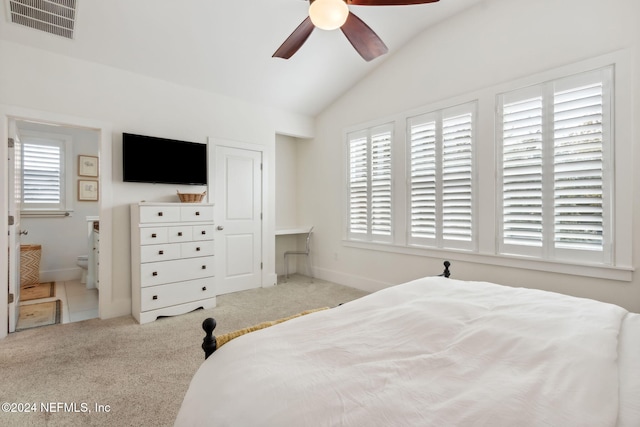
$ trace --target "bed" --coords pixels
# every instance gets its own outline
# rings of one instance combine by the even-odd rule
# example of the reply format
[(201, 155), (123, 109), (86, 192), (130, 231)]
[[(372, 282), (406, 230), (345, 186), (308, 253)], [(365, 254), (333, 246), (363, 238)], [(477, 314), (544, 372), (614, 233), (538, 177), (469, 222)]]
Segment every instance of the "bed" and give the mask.
[(440, 277), (427, 277), (385, 289), (331, 309), (317, 311), (242, 335), (221, 346), (205, 360), (193, 378), (176, 419), (175, 426), (578, 426), (640, 426), (640, 316), (615, 305), (543, 291)]

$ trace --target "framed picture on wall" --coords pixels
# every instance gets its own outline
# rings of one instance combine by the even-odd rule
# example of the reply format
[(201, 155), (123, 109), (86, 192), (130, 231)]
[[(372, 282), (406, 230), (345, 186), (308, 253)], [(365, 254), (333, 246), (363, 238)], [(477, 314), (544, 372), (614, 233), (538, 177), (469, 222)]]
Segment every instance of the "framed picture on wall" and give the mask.
[(78, 180), (78, 201), (98, 201), (98, 180)]
[(78, 175), (82, 176), (93, 177), (98, 177), (98, 156), (78, 155)]

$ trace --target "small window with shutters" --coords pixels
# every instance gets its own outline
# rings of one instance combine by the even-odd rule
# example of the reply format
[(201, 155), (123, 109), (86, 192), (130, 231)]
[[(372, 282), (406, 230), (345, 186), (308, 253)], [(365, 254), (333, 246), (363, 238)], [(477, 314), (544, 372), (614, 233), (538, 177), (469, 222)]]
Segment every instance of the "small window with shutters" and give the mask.
[(69, 212), (72, 207), (70, 187), (67, 166), (70, 162), (70, 137), (46, 134), (37, 132), (24, 131), (21, 136), (22, 156), (22, 197), (21, 212), (26, 216), (33, 214), (63, 214)]
[(500, 145), (500, 185), (503, 191), (499, 201), (499, 252), (505, 254), (526, 255), (548, 260), (587, 261), (608, 264), (612, 262), (611, 238), (613, 211), (612, 190), (613, 171), (610, 166), (613, 157), (612, 126), (612, 100), (613, 66), (498, 95), (498, 121), (497, 126)]
[(408, 186), (408, 212), (409, 234), (408, 243), (412, 245), (438, 248), (475, 249), (475, 206), (473, 193), (475, 113), (477, 104), (473, 102), (409, 118), (407, 125), (409, 177)]
[(392, 147), (393, 125), (387, 124), (347, 134), (348, 157), (348, 239), (357, 240), (373, 242), (392, 242)]

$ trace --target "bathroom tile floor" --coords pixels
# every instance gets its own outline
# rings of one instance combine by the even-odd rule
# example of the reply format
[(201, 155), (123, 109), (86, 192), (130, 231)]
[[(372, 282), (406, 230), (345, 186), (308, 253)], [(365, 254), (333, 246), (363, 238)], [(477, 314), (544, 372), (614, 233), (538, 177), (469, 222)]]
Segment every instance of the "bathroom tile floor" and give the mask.
[(61, 323), (70, 323), (99, 317), (98, 310), (98, 289), (87, 289), (85, 284), (81, 284), (79, 280), (71, 280), (73, 281), (55, 282), (55, 296), (50, 298), (28, 301), (20, 304), (24, 305), (55, 300), (60, 298), (62, 311), (61, 316)]

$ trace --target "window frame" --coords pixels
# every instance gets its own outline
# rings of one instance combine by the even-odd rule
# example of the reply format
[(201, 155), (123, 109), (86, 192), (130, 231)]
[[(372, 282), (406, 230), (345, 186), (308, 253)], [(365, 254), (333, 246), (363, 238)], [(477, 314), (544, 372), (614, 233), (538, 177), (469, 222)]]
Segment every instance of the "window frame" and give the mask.
[[(66, 135), (28, 130), (23, 130), (20, 132), (22, 156), (22, 175), (21, 180), (22, 184), (21, 193), (21, 217), (55, 215), (70, 216), (73, 212), (74, 191), (73, 182), (74, 173), (73, 168), (73, 141), (71, 135)], [(55, 146), (60, 148), (60, 202), (54, 205), (49, 204), (25, 203), (24, 184), (25, 169), (24, 164), (25, 160), (24, 151), (26, 145), (38, 145)]]
[[(347, 154), (346, 180), (347, 193), (346, 200), (346, 232), (348, 240), (381, 243), (392, 243), (394, 234), (394, 193), (393, 189), (394, 183), (394, 157), (393, 152), (395, 127), (393, 123), (384, 123), (378, 125), (367, 127), (363, 129), (347, 132), (345, 137)], [(373, 164), (372, 160), (374, 136), (389, 133), (389, 167), (390, 171), (389, 184), (390, 189), (389, 204), (389, 233), (385, 234), (374, 232), (374, 222), (372, 181)], [(366, 208), (365, 231), (361, 232), (354, 231), (352, 216), (352, 190), (353, 182), (351, 178), (352, 170), (352, 164), (351, 147), (353, 142), (366, 139), (366, 167), (367, 171), (366, 180)]]
[[(466, 262), (488, 267), (496, 266), (585, 277), (591, 280), (601, 279), (628, 282), (632, 280), (634, 271), (633, 242), (633, 199), (627, 196), (633, 188), (628, 177), (636, 175), (633, 158), (627, 154), (633, 151), (635, 137), (633, 125), (635, 119), (632, 94), (628, 88), (633, 86), (635, 75), (633, 71), (633, 54), (627, 49), (622, 49), (537, 72), (524, 77), (516, 77), (484, 86), (461, 94), (441, 99), (407, 111), (391, 113), (383, 117), (363, 122), (359, 125), (348, 125), (343, 128), (343, 137), (349, 130), (357, 130), (383, 123), (394, 122), (398, 131), (394, 142), (395, 168), (394, 177), (397, 181), (394, 187), (395, 229), (393, 242), (384, 244), (350, 240), (346, 232), (346, 209), (343, 209), (342, 247), (406, 255)], [(501, 190), (497, 188), (497, 166), (500, 162), (496, 139), (496, 128), (497, 94), (523, 88), (609, 66), (613, 65), (612, 108), (615, 113), (615, 120), (611, 123), (614, 148), (609, 166), (614, 171), (610, 194), (615, 195), (612, 199), (612, 259), (610, 264), (596, 264), (587, 260), (543, 259), (525, 255), (503, 254), (498, 251), (498, 201), (501, 197)], [(439, 249), (408, 245), (408, 226), (406, 208), (408, 196), (406, 192), (407, 169), (403, 125), (408, 117), (451, 106), (465, 103), (477, 99), (476, 171), (477, 233), (477, 249), (473, 251), (445, 248)]]
[[(540, 98), (540, 163), (541, 185), (540, 206), (541, 234), (540, 245), (509, 243), (505, 242), (505, 232), (504, 193), (496, 199), (496, 215), (498, 240), (497, 255), (526, 256), (542, 260), (595, 263), (601, 265), (613, 265), (613, 219), (615, 215), (615, 196), (612, 191), (615, 173), (612, 167), (614, 158), (615, 142), (613, 130), (615, 119), (613, 105), (615, 101), (614, 84), (614, 69), (611, 64), (597, 69), (564, 76), (527, 87), (496, 94), (496, 142), (498, 158), (496, 162), (497, 188), (503, 190), (505, 185), (504, 150), (504, 106), (514, 103)], [(601, 251), (564, 248), (555, 242), (555, 226), (557, 215), (555, 211), (555, 155), (556, 143), (555, 128), (556, 120), (554, 107), (556, 96), (563, 91), (595, 83), (602, 83), (602, 148), (601, 168), (602, 176), (602, 237), (603, 243)]]
[[(478, 104), (476, 99), (462, 104), (447, 107), (416, 115), (410, 115), (405, 119), (406, 141), (406, 148), (407, 200), (406, 205), (407, 227), (407, 246), (441, 249), (454, 249), (470, 251), (477, 251), (477, 187), (476, 166), (477, 110)], [(445, 199), (448, 194), (444, 187), (445, 163), (445, 147), (446, 143), (443, 131), (446, 120), (467, 115), (470, 115), (469, 169), (470, 191), (469, 200), (471, 215), (468, 240), (448, 238), (443, 230), (447, 215), (444, 211)], [(424, 237), (417, 237), (413, 235), (412, 214), (413, 210), (412, 199), (413, 170), (412, 165), (412, 120), (433, 121), (435, 125), (434, 145), (435, 177), (435, 220), (435, 234), (434, 238)]]

